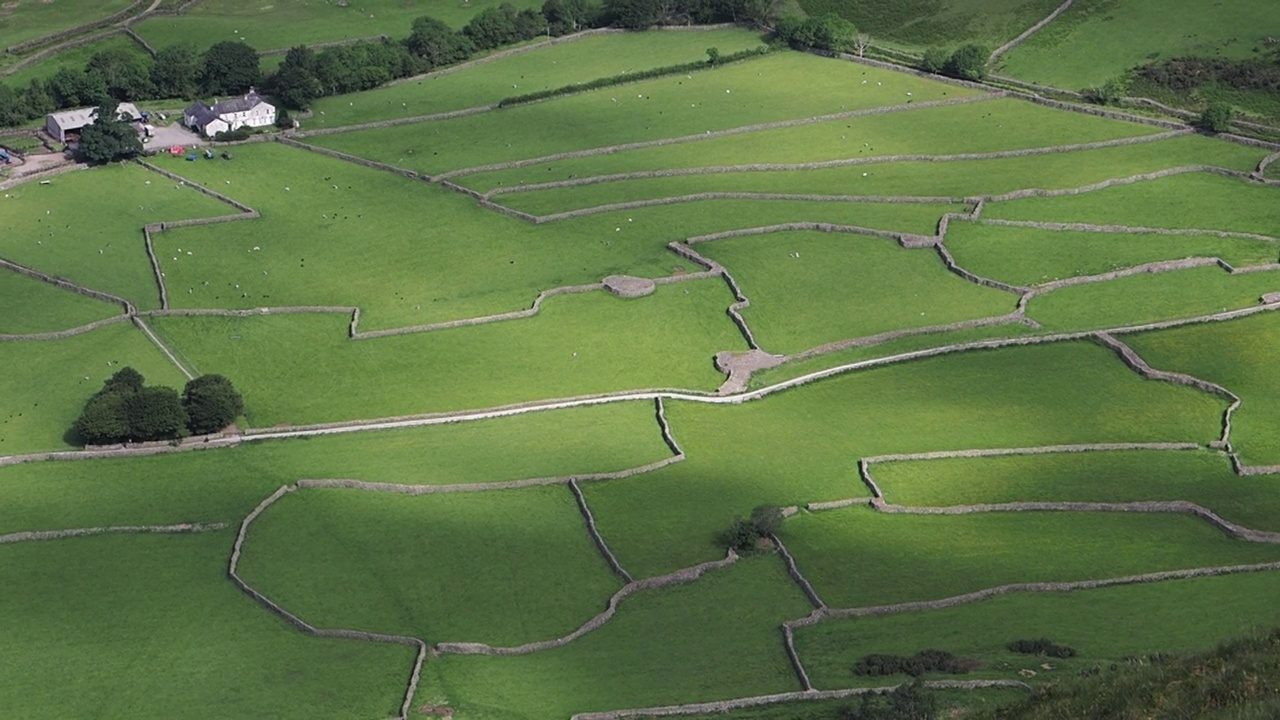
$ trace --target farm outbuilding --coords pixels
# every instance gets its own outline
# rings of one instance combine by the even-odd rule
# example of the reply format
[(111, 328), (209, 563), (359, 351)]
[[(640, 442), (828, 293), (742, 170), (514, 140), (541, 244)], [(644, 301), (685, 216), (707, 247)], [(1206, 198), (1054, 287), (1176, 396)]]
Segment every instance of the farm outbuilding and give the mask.
[[(97, 121), (100, 108), (95, 106), (52, 113), (46, 116), (46, 131), (53, 138), (59, 142), (67, 142), (67, 134), (77, 132)], [(116, 118), (124, 121), (137, 123), (143, 120), (144, 116), (133, 103), (123, 102), (117, 105), (115, 109)]]

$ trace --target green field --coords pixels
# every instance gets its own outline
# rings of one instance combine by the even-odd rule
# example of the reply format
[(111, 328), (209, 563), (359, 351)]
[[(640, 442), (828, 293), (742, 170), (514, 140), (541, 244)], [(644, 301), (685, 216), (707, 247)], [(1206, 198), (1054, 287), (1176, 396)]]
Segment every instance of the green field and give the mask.
[(774, 353), (792, 353), (842, 339), (868, 336), (893, 330), (937, 325), (1006, 314), (1014, 310), (1016, 296), (973, 284), (947, 271), (935, 252), (903, 249), (893, 240), (856, 235), (809, 232), (785, 232), (714, 241), (694, 248), (730, 268), (752, 306), (741, 311), (761, 346)]
[(569, 633), (595, 615), (622, 583), (609, 569), (590, 540), (569, 490), (564, 485), (494, 493), (466, 493), (411, 497), (396, 494), (340, 490), (303, 490), (276, 503), (252, 528), (239, 569), (243, 578), (269, 597), (319, 627), (354, 628), (420, 637), (430, 642), (467, 641), (511, 645), (550, 639)]
[[(184, 42), (193, 43), (202, 50), (220, 41), (235, 40), (246, 42), (257, 50), (286, 49), (291, 46), (385, 35), (398, 39), (408, 36), (414, 18), (432, 16), (456, 28), (461, 28), (479, 11), (502, 4), (497, 0), (476, 0), (463, 4), (441, 0), (363, 0), (357, 4), (341, 5), (321, 0), (278, 0), (264, 5), (256, 0), (201, 0), (180, 16), (154, 16), (134, 25), (135, 30), (156, 48)], [(518, 8), (539, 6), (525, 0), (510, 3)]]
[(312, 718), (331, 713), (367, 717), (386, 717), (398, 710), (414, 657), (410, 647), (308, 637), (263, 609), (225, 579), (225, 562), (234, 534), (229, 530), (200, 536), (99, 537), (0, 546), (0, 578), (7, 590), (0, 598), (4, 617), (23, 619), (6, 630), (0, 664), (6, 678), (4, 700), (7, 714), (29, 717), (54, 714), (76, 717), (164, 717), (176, 711), (208, 717)]
[[(1217, 382), (1243, 399), (1221, 450), (1226, 397), (1190, 386), (1146, 379), (1087, 333), (1257, 306), (1280, 288), (1277, 270), (1232, 274), (1214, 265), (1065, 286), (1024, 299), (1028, 322), (943, 331), (969, 320), (1010, 320), (1020, 296), (966, 279), (968, 273), (1023, 287), (1187, 257), (1219, 257), (1239, 269), (1280, 261), (1276, 187), (1202, 171), (1047, 197), (992, 199), (1021, 189), (1068, 190), (1189, 165), (1252, 173), (1270, 150), (1195, 133), (1090, 149), (1055, 148), (1154, 135), (1164, 129), (1046, 107), (909, 74), (784, 50), (728, 65), (444, 120), (307, 137), (304, 131), (485, 105), (514, 94), (734, 52), (762, 39), (747, 29), (598, 34), (351, 96), (325, 98), (304, 126), (302, 140), (425, 174), (442, 173), (502, 205), (553, 219), (515, 217), (462, 191), (273, 141), (236, 146), (233, 162), (154, 157), (155, 164), (257, 210), (259, 217), (155, 233), (153, 246), (170, 308), (227, 314), (164, 315), (143, 224), (234, 214), (234, 208), (134, 164), (115, 164), (10, 187), (0, 199), (0, 257), (134, 302), (159, 343), (126, 320), (62, 340), (0, 341), (0, 585), (0, 614), (11, 626), (0, 646), (0, 707), (17, 717), (397, 718), (414, 661), (411, 647), (311, 637), (277, 617), (226, 577), (237, 528), (272, 493), (288, 489), (250, 524), (238, 568), (247, 582), (315, 626), (507, 647), (566, 636), (604, 612), (629, 575), (636, 581), (603, 624), (563, 645), (515, 656), (458, 655), (430, 647), (406, 716), (488, 720), (565, 720), (576, 713), (722, 700), (800, 690), (779, 626), (813, 609), (769, 542), (679, 585), (651, 587), (654, 578), (726, 557), (727, 528), (762, 504), (792, 509), (776, 531), (823, 600), (837, 608), (939, 599), (1006, 583), (1100, 579), (1159, 571), (1280, 560), (1280, 546), (1241, 541), (1189, 513), (1067, 511), (901, 514), (874, 511), (858, 462), (888, 454), (1115, 443), (1185, 443), (1195, 450), (1105, 451), (871, 463), (887, 503), (914, 506), (1031, 502), (1191, 501), (1245, 527), (1280, 533), (1275, 475), (1237, 475), (1231, 452), (1247, 468), (1280, 468), (1279, 316), (1273, 314), (1118, 336), (1154, 367)], [(939, 648), (972, 662), (972, 677), (1022, 680), (1037, 688), (1136, 656), (1202, 647), (1258, 626), (1275, 625), (1276, 572), (1065, 593), (1011, 595), (943, 610), (821, 622), (797, 631), (797, 650), (819, 690), (900, 683), (851, 673), (862, 655)], [(68, 431), (89, 397), (126, 364), (155, 384), (181, 389), (187, 379), (158, 343), (192, 372), (224, 374), (244, 396), (235, 438), (182, 451), (52, 460), (9, 456), (72, 448)], [(457, 27), (496, 0), (445, 7), (436, 1), (201, 0), (181, 16), (157, 16), (137, 26), (155, 45), (243, 38), (260, 49), (383, 33), (402, 38), (414, 17), (435, 13)], [(881, 47), (1009, 39), (1057, 6), (1056, 0), (862, 0), (842, 6)], [(0, 334), (64, 331), (121, 312), (118, 308), (6, 270), (0, 276)], [(751, 302), (740, 313), (774, 368), (754, 371), (742, 396), (716, 367), (717, 353), (750, 348), (730, 313), (735, 287)], [(190, 523), (221, 525), (203, 534), (32, 539), (15, 533)], [(744, 720), (837, 720), (855, 701), (783, 704), (721, 715)], [(989, 712), (1018, 693), (952, 690), (938, 695), (947, 718)], [(1007, 652), (1009, 640), (1047, 636), (1081, 651), (1065, 662)], [(632, 299), (589, 287), (614, 274), (661, 280), (652, 294)], [(648, 472), (580, 483), (598, 539), (564, 479), (648, 468)], [(403, 492), (308, 487), (323, 480), (418, 486)], [(704, 278), (686, 247), (732, 278)], [(81, 62), (91, 47), (50, 58), (46, 67)], [(949, 215), (946, 249), (926, 246)], [(782, 172), (768, 165), (855, 160)], [(855, 500), (840, 510), (808, 510), (810, 503)], [(674, 198), (679, 202), (606, 210), (605, 206)], [(706, 200), (678, 195), (768, 193)], [(1104, 0), (1118, 22), (1126, 0)]]
[(0, 273), (0, 334), (40, 333), (69, 329), (122, 313), (121, 307), (69, 291), (39, 280), (4, 269)]
[(0, 342), (0, 364), (7, 369), (0, 378), (0, 394), (6, 399), (0, 416), (0, 455), (67, 448), (65, 436), (87, 400), (102, 387), (102, 383), (122, 366), (133, 366), (152, 383), (180, 388), (186, 379), (141, 332), (128, 323), (117, 323), (66, 339), (13, 342)]
[(695, 583), (639, 593), (624, 601), (616, 617), (604, 627), (563, 648), (510, 658), (442, 656), (429, 662), (424, 672), (423, 702), (446, 697), (466, 717), (483, 719), (548, 720), (581, 711), (699, 701), (799, 689), (783, 650), (778, 626), (783, 620), (805, 614), (810, 609), (775, 557), (764, 556), (706, 574)]
[(478, 115), (402, 127), (369, 130), (310, 138), (307, 142), (429, 174), (575, 150), (695, 134), (755, 124), (904, 103), (911, 98), (918, 102), (976, 95), (974, 91), (908, 75), (828, 61), (810, 55), (784, 52), (685, 76), (666, 77)]
[[(722, 378), (709, 361), (716, 351), (745, 349), (745, 341), (723, 311), (733, 299), (722, 281), (711, 279), (662, 287), (650, 298), (624, 301), (600, 291), (552, 299), (535, 318), (353, 342), (346, 335), (347, 317), (334, 315), (305, 315), (241, 318), (204, 317), (155, 319), (153, 327), (202, 373), (217, 373), (235, 378), (245, 397), (247, 418), (251, 426), (335, 421), (476, 408), (564, 396), (659, 387), (680, 387), (714, 391)], [(335, 375), (345, 378), (339, 392), (316, 394), (306, 389), (323, 386)], [(521, 351), (508, 362), (493, 363), (513, 348)]]
[(26, 66), (9, 75), (0, 77), (0, 81), (16, 90), (24, 88), (34, 79), (45, 81), (64, 68), (78, 71), (83, 70), (87, 63), (94, 54), (106, 51), (124, 50), (141, 58), (147, 57), (145, 50), (128, 36), (118, 35), (103, 40), (72, 48)]
[(1157, 60), (1190, 55), (1214, 57), (1245, 58), (1255, 54), (1262, 38), (1280, 32), (1280, 21), (1273, 5), (1265, 0), (1231, 0), (1220, 3), (1206, 3), (1195, 0), (1082, 0), (1029, 40), (1003, 57), (1001, 71), (1019, 79), (1075, 90), (1100, 85), (1138, 65)]
[(1010, 99), (993, 100), (891, 113), (713, 138), (692, 143), (646, 148), (584, 158), (566, 159), (519, 168), (464, 176), (464, 185), (482, 191), (525, 184), (620, 173), (679, 168), (742, 165), (746, 163), (793, 163), (855, 158), (861, 159), (903, 154), (940, 154), (976, 153), (1042, 147), (1047, 143), (1068, 144), (1095, 142), (1153, 134), (1157, 129), (1142, 125), (1106, 120), (1087, 115), (1054, 111), (1031, 103)]
[[(1072, 343), (954, 355), (845, 375), (734, 408), (687, 403), (671, 403), (667, 414), (689, 460), (644, 477), (588, 487), (584, 490), (605, 536), (631, 573), (656, 574), (708, 558), (717, 552), (715, 535), (759, 504), (787, 505), (868, 495), (857, 475), (858, 458), (878, 454), (986, 447), (1015, 447), (1090, 442), (1208, 441), (1216, 437), (1224, 401), (1186, 388), (1141, 380), (1108, 351), (1091, 343)], [(678, 505), (662, 504), (662, 498), (681, 497)], [(930, 427), (927, 437), (917, 430)]]
[(912, 506), (934, 506), (1041, 501), (1056, 502), (1128, 502), (1179, 499), (1197, 503), (1232, 521), (1254, 529), (1271, 530), (1280, 529), (1271, 484), (1266, 479), (1238, 477), (1225, 457), (1209, 451), (1119, 451), (1098, 453), (1077, 453), (884, 463), (873, 465), (872, 474), (889, 503)]
[(760, 45), (763, 37), (756, 32), (738, 28), (682, 32), (628, 33), (586, 37), (490, 61), (468, 71), (426, 76), (364, 92), (318, 100), (312, 105), (313, 116), (303, 124), (306, 129), (349, 125), (396, 118), (423, 115), (494, 104), (504, 98), (661, 66), (706, 59), (706, 48), (714, 46), (725, 55)]
[(35, 0), (21, 0), (20, 2), (8, 3), (0, 12), (0, 37), (5, 48), (30, 40), (63, 31), (99, 19), (108, 17), (126, 8), (131, 4), (131, 0), (100, 0), (87, 12), (83, 5), (67, 0), (52, 2), (39, 2)]
[[(815, 685), (825, 688), (896, 682), (899, 678), (859, 678), (851, 672), (852, 663), (869, 653), (911, 654), (926, 648), (939, 648), (981, 663), (974, 676), (1026, 679), (1017, 670), (1033, 669), (1037, 681), (1054, 680), (1080, 669), (1124, 661), (1126, 657), (1203, 648), (1223, 638), (1280, 622), (1274, 603), (1268, 601), (1280, 587), (1280, 573), (1269, 572), (1212, 578), (1182, 580), (1063, 593), (1010, 595), (942, 610), (897, 614), (883, 617), (833, 620), (796, 631), (796, 646)], [(1044, 670), (1045, 658), (1010, 653), (1004, 644), (1017, 639), (1042, 637), (1076, 648), (1080, 656), (1070, 660), (1048, 660), (1053, 669)]]
[(1275, 400), (1280, 392), (1280, 375), (1266, 354), (1258, 350), (1280, 339), (1280, 320), (1272, 312), (1226, 323), (1217, 323), (1139, 335), (1132, 338), (1132, 346), (1154, 367), (1188, 373), (1225, 386), (1243, 399), (1243, 404), (1234, 416), (1232, 441), (1246, 463), (1268, 465), (1280, 464), (1280, 444), (1273, 429), (1280, 418), (1280, 409)]
[(1280, 258), (1280, 244), (1247, 238), (1222, 238), (1206, 235), (1175, 235), (1116, 233), (1037, 229), (1023, 226), (1012, 227), (980, 223), (951, 223), (946, 241), (958, 264), (978, 275), (1021, 286), (1029, 286), (1066, 278), (1099, 274), (1147, 263), (1191, 257), (1218, 257), (1237, 267), (1274, 263)]
[(0, 533), (108, 525), (170, 524), (184, 522), (237, 522), (277, 487), (304, 479), (340, 478), (392, 483), (441, 485), (491, 482), (558, 475), (617, 471), (664, 459), (671, 454), (660, 438), (651, 403), (625, 402), (468, 423), (246, 443), (234, 448), (151, 457), (110, 459), (94, 462), (67, 461), (23, 464), (0, 469), (0, 503), (5, 508)]
[(120, 295), (145, 310), (159, 306), (159, 295), (142, 236), (142, 227), (148, 223), (233, 214), (238, 211), (220, 202), (135, 165), (114, 165), (56, 176), (49, 185), (24, 184), (8, 190), (0, 204), (0, 223), (7, 229), (0, 237), (0, 255), (7, 259), (98, 290)]

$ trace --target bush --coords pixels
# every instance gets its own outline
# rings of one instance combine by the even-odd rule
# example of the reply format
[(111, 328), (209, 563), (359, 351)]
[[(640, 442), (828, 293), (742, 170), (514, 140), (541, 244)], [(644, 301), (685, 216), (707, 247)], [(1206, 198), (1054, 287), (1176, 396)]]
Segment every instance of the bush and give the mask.
[(1038, 639), (1021, 639), (1010, 642), (1006, 647), (1011, 651), (1016, 653), (1061, 658), (1068, 658), (1073, 657), (1078, 653), (1073, 647), (1055, 644), (1049, 638), (1040, 638)]
[(1197, 122), (1200, 127), (1216, 133), (1229, 132), (1231, 128), (1234, 112), (1230, 104), (1223, 102), (1213, 102), (1202, 113)]
[(985, 47), (975, 44), (966, 44), (953, 52), (947, 60), (943, 68), (943, 73), (952, 77), (965, 80), (978, 81), (985, 79), (987, 72), (987, 64), (990, 53)]
[(754, 508), (749, 519), (739, 517), (735, 519), (721, 537), (722, 542), (737, 551), (742, 552), (749, 552), (755, 549), (761, 539), (772, 535), (778, 528), (783, 518), (781, 509), (773, 506), (759, 506)]
[(249, 139), (253, 133), (249, 128), (242, 127), (235, 130), (227, 131), (221, 131), (215, 134), (214, 140), (221, 142), (230, 142), (241, 141)]
[(1127, 84), (1123, 78), (1113, 78), (1102, 85), (1089, 88), (1084, 94), (1089, 101), (1104, 105), (1114, 105), (1126, 96), (1128, 91)]
[(844, 709), (839, 716), (841, 720), (932, 720), (937, 717), (940, 709), (937, 697), (932, 694), (920, 680), (914, 680), (909, 683), (903, 683), (887, 694), (867, 693), (862, 696), (857, 707)]
[(921, 68), (926, 71), (931, 73), (938, 74), (942, 73), (947, 63), (950, 56), (944, 48), (935, 46), (930, 48), (924, 53), (921, 64)]
[(948, 652), (935, 649), (925, 649), (912, 656), (903, 656), (887, 654), (870, 654), (865, 656), (854, 665), (853, 671), (855, 675), (874, 677), (901, 674), (917, 677), (930, 673), (965, 674), (969, 670), (960, 659)]

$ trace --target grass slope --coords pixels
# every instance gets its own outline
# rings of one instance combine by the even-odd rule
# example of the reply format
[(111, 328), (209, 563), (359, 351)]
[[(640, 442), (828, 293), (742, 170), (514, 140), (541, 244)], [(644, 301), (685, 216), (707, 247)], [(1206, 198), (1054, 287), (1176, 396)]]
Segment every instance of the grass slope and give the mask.
[(1101, 283), (1087, 284), (1063, 288), (1033, 299), (1028, 305), (1028, 315), (1052, 330), (1074, 330), (1135, 325), (1156, 321), (1186, 318), (1256, 305), (1263, 294), (1280, 290), (1280, 270), (1232, 275), (1214, 265), (1166, 273), (1136, 275)]
[[(407, 2), (400, 0), (365, 0), (357, 5), (344, 6), (320, 0), (305, 0), (273, 3), (264, 5), (257, 0), (202, 0), (182, 15), (154, 16), (134, 25), (135, 30), (156, 48), (189, 41), (202, 50), (220, 41), (235, 40), (244, 41), (258, 50), (285, 49), (297, 45), (385, 35), (398, 40), (409, 34), (413, 20), (424, 15), (434, 17), (456, 28), (462, 28), (476, 13), (501, 4), (498, 0), (476, 0), (466, 5), (438, 0)], [(528, 0), (517, 0), (511, 4), (519, 8), (540, 6)]]
[[(201, 371), (231, 376), (244, 394), (249, 422), (254, 426), (332, 421), (487, 407), (537, 399), (651, 387), (684, 387), (714, 391), (723, 379), (709, 360), (717, 351), (745, 349), (745, 342), (723, 311), (733, 300), (722, 281), (713, 279), (661, 287), (655, 295), (637, 301), (614, 298), (603, 291), (551, 299), (534, 318), (355, 342), (346, 337), (347, 318), (331, 314), (240, 318), (163, 318), (152, 325)], [(322, 386), (332, 391), (313, 392)]]
[[(1280, 238), (1280, 218), (1274, 210), (1280, 198), (1280, 189), (1205, 173), (1188, 173), (1079, 195), (1053, 198), (1028, 198), (989, 205), (984, 212), (986, 217), (1019, 220), (1033, 220), (1054, 222), (1113, 223), (1119, 220), (1128, 225), (1163, 228), (1196, 228), (1260, 234)], [(1243, 147), (1212, 143), (1242, 161), (1255, 151)], [(1247, 169), (1238, 165), (1224, 165), (1224, 160), (1212, 160), (1210, 164)], [(1199, 145), (1208, 141), (1195, 137)]]
[(0, 644), (0, 668), (7, 679), (0, 689), (0, 703), (11, 717), (36, 716), (166, 718), (177, 712), (204, 717), (310, 718), (335, 713), (350, 717), (388, 717), (398, 710), (413, 660), (412, 648), (306, 636), (271, 614), (226, 581), (225, 566), (233, 532), (229, 530), (198, 536), (113, 536), (24, 543), (0, 547), (0, 577), (6, 590), (0, 597), (0, 610), (10, 623)]
[(59, 52), (46, 59), (28, 65), (9, 75), (0, 78), (1, 82), (17, 90), (25, 89), (33, 79), (47, 80), (64, 68), (81, 71), (93, 55), (100, 52), (123, 50), (140, 58), (147, 57), (144, 49), (129, 37), (120, 35)]
[(360, 93), (320, 99), (312, 105), (313, 117), (304, 122), (304, 128), (334, 127), (402, 117), (417, 116), (498, 103), (503, 98), (646, 69), (704, 59), (706, 47), (716, 46), (724, 55), (761, 45), (760, 33), (741, 28), (679, 32), (642, 32), (591, 36), (498, 59), (461, 71), (424, 77)]
[(36, 333), (63, 330), (79, 326), (123, 312), (120, 306), (93, 299), (8, 270), (1, 270), (0, 275), (0, 334)]
[(0, 10), (0, 33), (5, 48), (23, 42), (55, 33), (109, 16), (126, 8), (131, 4), (131, 0), (102, 0), (87, 12), (83, 6), (73, 2), (61, 2), (45, 3), (26, 0)]
[(935, 506), (1032, 501), (1127, 502), (1150, 500), (1186, 500), (1207, 507), (1229, 519), (1251, 528), (1280, 530), (1279, 497), (1266, 479), (1238, 477), (1222, 454), (1205, 451), (1186, 452), (1127, 451), (899, 462), (876, 464), (871, 472), (889, 502), (905, 505)]
[(571, 632), (602, 609), (609, 596), (621, 586), (592, 543), (569, 490), (563, 485), (497, 492), (416, 496), (348, 490), (303, 490), (276, 503), (252, 528), (240, 569), (245, 580), (283, 606), (318, 626), (359, 629), (420, 637), (430, 642), (475, 641), (505, 646), (554, 638)]
[(1013, 447), (1063, 443), (1184, 440), (1207, 441), (1217, 436), (1223, 401), (1190, 389), (1144, 381), (1103, 348), (1089, 343), (1073, 343), (953, 355), (844, 375), (739, 406), (723, 407), (684, 403), (668, 403), (668, 419), (689, 460), (639, 478), (590, 486), (585, 490), (604, 536), (633, 576), (657, 574), (719, 554), (715, 535), (759, 504), (786, 505), (867, 495), (857, 475), (857, 459), (869, 455), (983, 447)]
[(1255, 54), (1260, 39), (1280, 30), (1274, 6), (1266, 0), (1240, 0), (1219, 4), (1205, 3), (1194, 0), (1090, 0), (1078, 2), (1038, 34), (1002, 58), (1002, 71), (1020, 79), (1077, 90), (1102, 84), (1129, 69), (1150, 61), (1186, 55), (1244, 58)]
[(818, 16), (833, 12), (852, 20), (858, 28), (875, 36), (877, 40), (886, 39), (912, 45), (955, 44), (966, 41), (983, 41), (995, 45), (1013, 38), (1051, 12), (1058, 3), (1053, 0), (954, 0), (945, 4), (932, 0), (801, 0), (800, 5), (809, 15)]
[(1179, 515), (1092, 513), (999, 513), (957, 516), (888, 515), (859, 506), (789, 518), (779, 534), (820, 596), (833, 607), (852, 607), (942, 598), (1014, 582), (1071, 581), (1204, 566), (1256, 563), (1280, 559), (1280, 548), (1232, 539), (1200, 519)]
[(6, 229), (0, 236), (0, 254), (7, 259), (86, 286), (126, 297), (143, 310), (159, 307), (158, 291), (142, 238), (142, 227), (148, 223), (233, 214), (237, 211), (227, 205), (132, 164), (122, 164), (63, 174), (52, 180), (52, 185), (24, 184), (8, 190), (0, 201), (0, 224)]
[(181, 388), (186, 379), (148, 340), (144, 334), (128, 323), (118, 323), (65, 339), (0, 343), (0, 363), (6, 370), (0, 378), (0, 396), (5, 400), (0, 416), (0, 455), (46, 450), (67, 449), (63, 438), (89, 398), (101, 388), (103, 382), (122, 366), (132, 366), (144, 375), (149, 383)]
[(1280, 257), (1280, 245), (1260, 240), (1203, 236), (1180, 236), (1051, 230), (972, 223), (951, 223), (948, 231), (947, 244), (958, 264), (978, 275), (1017, 285), (1031, 285), (1071, 277), (1098, 274), (1151, 262), (1189, 257), (1218, 257), (1237, 267), (1276, 262)]
[(795, 52), (780, 53), (685, 76), (666, 77), (614, 88), (609, 88), (474, 116), (408, 126), (336, 134), (310, 138), (307, 142), (423, 172), (433, 173), (581, 149), (694, 134), (752, 124), (902, 103), (911, 98), (921, 101), (973, 95), (973, 91), (906, 74), (862, 67)]
[[(899, 154), (948, 154), (989, 152), (1108, 140), (1153, 134), (1155, 128), (1055, 110), (1015, 99), (997, 99), (980, 102), (891, 113), (713, 138), (692, 143), (640, 149), (583, 158), (570, 159), (463, 177), (463, 184), (479, 190), (616, 173), (682, 168), (767, 163), (796, 163), (851, 158), (867, 158)], [(868, 75), (868, 84), (881, 77)], [(913, 102), (913, 96), (899, 102)], [(876, 73), (869, 68), (858, 72)]]
[(424, 701), (445, 700), (461, 715), (480, 720), (558, 720), (581, 711), (701, 701), (796, 690), (799, 685), (783, 651), (778, 626), (784, 619), (805, 614), (810, 608), (774, 556), (747, 559), (731, 567), (709, 573), (693, 583), (635, 594), (623, 602), (616, 617), (603, 627), (562, 648), (516, 657), (446, 656), (428, 661), (419, 695)]
[[(961, 197), (1004, 193), (1027, 188), (1062, 189), (1089, 185), (1116, 177), (1123, 177), (1191, 164), (1207, 163), (1244, 170), (1254, 167), (1264, 151), (1197, 136), (1185, 136), (1152, 143), (1037, 156), (936, 163), (924, 162), (900, 162), (800, 171), (770, 172), (745, 172), (618, 181), (567, 189), (554, 189), (501, 197), (502, 204), (535, 214), (602, 205), (614, 202), (659, 198), (714, 191), (781, 193), (811, 193), (831, 195), (885, 195)], [(1247, 215), (1232, 226), (1248, 222)], [(1089, 198), (1094, 192), (1074, 197)]]
[(1189, 373), (1223, 385), (1241, 397), (1244, 402), (1233, 418), (1232, 444), (1248, 464), (1280, 465), (1280, 442), (1274, 429), (1280, 426), (1280, 377), (1270, 352), (1266, 351), (1280, 341), (1280, 319), (1273, 312), (1234, 321), (1149, 333), (1126, 340), (1154, 367)]
[[(940, 648), (984, 663), (974, 676), (1025, 679), (1016, 671), (1026, 668), (1036, 673), (1035, 681), (1056, 680), (1078, 668), (1122, 662), (1126, 657), (1157, 652), (1177, 652), (1198, 648), (1222, 638), (1280, 621), (1275, 604), (1269, 600), (1280, 587), (1280, 572), (1173, 581), (1053, 594), (1017, 594), (935, 611), (907, 613), (871, 618), (831, 620), (796, 632), (796, 645), (816, 686), (826, 688), (883, 683), (887, 678), (858, 678), (851, 671), (852, 664), (868, 653), (912, 654), (924, 648)], [(1047, 672), (1040, 666), (1047, 659), (1008, 652), (1004, 645), (1014, 639), (1047, 637), (1077, 649), (1081, 655), (1072, 660), (1049, 660), (1056, 670)]]
[(528, 414), (478, 422), (256, 442), (210, 451), (137, 458), (31, 463), (0, 468), (0, 533), (95, 526), (218, 522), (237, 523), (274, 489), (302, 478), (346, 478), (407, 484), (450, 484), (488, 482), (565, 474), (615, 471), (666, 458), (670, 453), (660, 437), (651, 403), (631, 402)]
[(792, 353), (841, 339), (866, 336), (897, 329), (935, 325), (1005, 314), (1014, 310), (1015, 296), (971, 283), (947, 271), (934, 252), (903, 250), (895, 241), (856, 235), (809, 232), (788, 232), (720, 240), (696, 246), (699, 251), (727, 266), (752, 304), (741, 312), (761, 345), (771, 352)]

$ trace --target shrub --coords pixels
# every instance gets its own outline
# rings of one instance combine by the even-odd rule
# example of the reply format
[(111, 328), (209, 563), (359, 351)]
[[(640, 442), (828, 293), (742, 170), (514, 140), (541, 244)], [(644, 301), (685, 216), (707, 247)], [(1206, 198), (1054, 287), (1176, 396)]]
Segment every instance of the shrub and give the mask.
[(901, 674), (917, 677), (930, 673), (964, 674), (969, 670), (960, 659), (948, 652), (936, 649), (925, 649), (912, 656), (903, 656), (888, 654), (870, 654), (865, 656), (854, 665), (853, 671), (856, 676), (881, 676)]
[(1128, 91), (1127, 84), (1123, 78), (1112, 78), (1102, 85), (1088, 88), (1084, 94), (1089, 101), (1104, 105), (1114, 105), (1126, 96)]
[(924, 54), (921, 63), (921, 68), (926, 71), (931, 73), (938, 74), (942, 73), (950, 55), (944, 48), (935, 46), (928, 49)]
[(247, 140), (252, 135), (252, 131), (243, 127), (235, 130), (227, 131), (221, 131), (215, 134), (214, 140), (221, 142), (230, 142)]
[(873, 693), (863, 694), (856, 708), (847, 708), (840, 713), (840, 720), (931, 720), (937, 716), (940, 708), (937, 697), (932, 694), (920, 680), (914, 680), (909, 683), (903, 683), (887, 694)]
[(1200, 127), (1216, 133), (1229, 132), (1231, 128), (1234, 112), (1230, 104), (1223, 102), (1213, 102), (1201, 114), (1197, 122)]
[(1046, 637), (1038, 639), (1021, 639), (1010, 642), (1006, 647), (1013, 652), (1023, 654), (1038, 655), (1059, 658), (1067, 658), (1074, 657), (1078, 652), (1072, 647), (1056, 644)]
[(943, 73), (955, 78), (973, 81), (979, 81), (985, 78), (987, 73), (987, 64), (990, 53), (986, 48), (980, 45), (971, 43), (960, 47), (950, 55), (943, 68)]
[(773, 534), (777, 529), (783, 517), (781, 509), (773, 506), (759, 506), (754, 508), (749, 519), (739, 517), (735, 519), (721, 537), (722, 542), (737, 551), (744, 552), (749, 552), (755, 549), (760, 540)]

